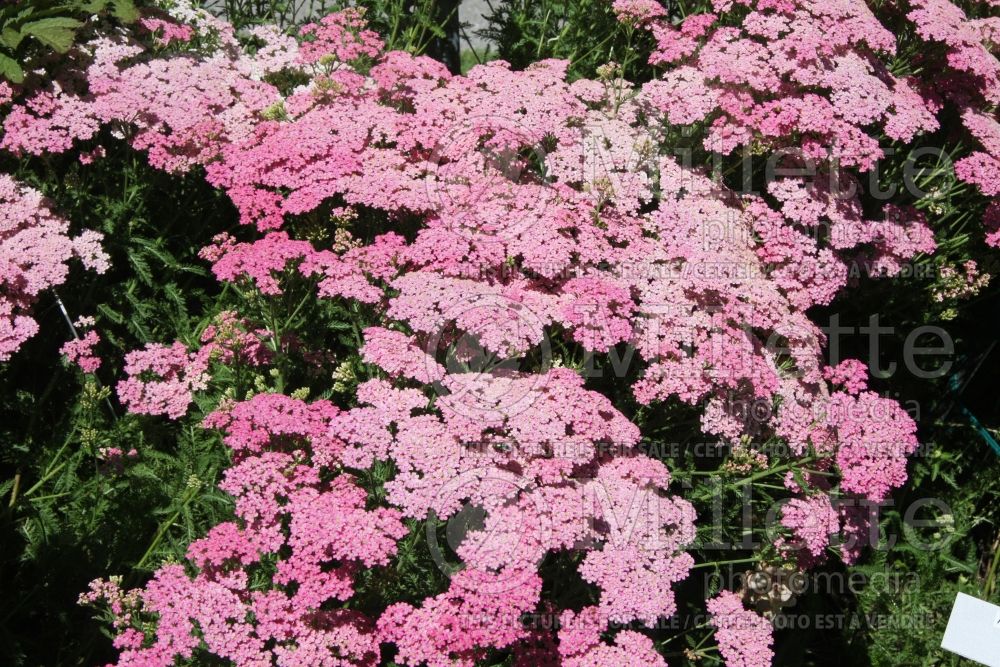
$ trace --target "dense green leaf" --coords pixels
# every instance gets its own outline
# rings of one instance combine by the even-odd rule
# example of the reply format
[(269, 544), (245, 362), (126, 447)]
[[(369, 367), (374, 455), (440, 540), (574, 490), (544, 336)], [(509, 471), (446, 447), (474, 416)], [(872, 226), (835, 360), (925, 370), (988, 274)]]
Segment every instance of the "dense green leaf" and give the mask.
[(113, 0), (113, 13), (116, 18), (125, 23), (131, 23), (139, 19), (139, 13), (132, 0)]
[(0, 33), (0, 42), (6, 47), (11, 50), (16, 49), (20, 46), (24, 36), (20, 31), (9, 28), (4, 28)]
[(0, 76), (14, 83), (21, 83), (24, 78), (24, 73), (21, 67), (16, 61), (4, 54), (0, 52)]
[(25, 23), (21, 28), (22, 33), (29, 35), (59, 52), (66, 52), (72, 46), (76, 29), (83, 25), (80, 21), (67, 17), (53, 17)]

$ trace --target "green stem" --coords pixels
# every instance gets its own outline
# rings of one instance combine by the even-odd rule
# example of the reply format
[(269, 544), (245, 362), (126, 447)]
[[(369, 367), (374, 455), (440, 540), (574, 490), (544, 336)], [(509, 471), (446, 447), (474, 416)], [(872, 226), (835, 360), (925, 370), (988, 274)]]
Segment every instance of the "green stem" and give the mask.
[(830, 477), (836, 477), (838, 474), (828, 471), (823, 471), (806, 468), (803, 468), (802, 471), (807, 474), (823, 476)]
[[(42, 478), (23, 493), (21, 497), (26, 498), (30, 496), (49, 480), (59, 472), (67, 465), (68, 461), (64, 461), (57, 466), (52, 467), (66, 449), (75, 433), (75, 427), (71, 432), (62, 446), (57, 452), (43, 474)], [(16, 496), (12, 494), (10, 507), (16, 502)]]
[(289, 316), (286, 321), (285, 329), (292, 328), (294, 320), (304, 306), (316, 297), (313, 291), (314, 286), (307, 290), (305, 295), (298, 304)]
[(173, 514), (166, 520), (160, 524), (152, 542), (135, 566), (136, 569), (142, 568), (146, 561), (152, 554), (176, 519), (187, 506), (195, 496), (197, 492), (197, 487), (192, 487), (187, 491), (181, 504)]
[(989, 568), (986, 580), (984, 584), (984, 592), (988, 598), (992, 594), (998, 570), (1000, 563), (1000, 536), (998, 536), (994, 543), (994, 547), (992, 557), (992, 561)]
[[(815, 457), (807, 457), (807, 458), (794, 461), (763, 471), (728, 484), (725, 488), (735, 487), (754, 482), (780, 472), (784, 472), (797, 466), (809, 463), (815, 460)], [(690, 476), (715, 476), (722, 477), (728, 474), (720, 468), (712, 471), (691, 471), (686, 474)], [(834, 475), (831, 473), (826, 473), (815, 471), (819, 474)]]
[(20, 486), (21, 474), (19, 470), (15, 475), (8, 507), (11, 508), (16, 504), (18, 491)]
[(23, 494), (24, 498), (29, 496), (51, 478), (64, 468), (68, 462), (64, 461), (49, 473), (44, 476)]
[(723, 565), (749, 563), (753, 563), (758, 560), (755, 558), (746, 558), (742, 559), (736, 559), (695, 564), (691, 569), (696, 569), (708, 567), (713, 567)]
[(701, 641), (695, 646), (693, 650), (700, 653), (701, 652), (701, 648), (713, 635), (714, 637), (714, 632), (710, 632), (705, 635)]
[(787, 463), (765, 471), (760, 472), (727, 485), (727, 488), (744, 485), (770, 476), (776, 473), (783, 472), (798, 466), (812, 462), (816, 457), (807, 457), (807, 458)]
[(56, 498), (67, 496), (73, 493), (68, 491), (66, 492), (58, 493), (41, 496), (36, 497), (31, 500), (33, 502), (39, 502)]

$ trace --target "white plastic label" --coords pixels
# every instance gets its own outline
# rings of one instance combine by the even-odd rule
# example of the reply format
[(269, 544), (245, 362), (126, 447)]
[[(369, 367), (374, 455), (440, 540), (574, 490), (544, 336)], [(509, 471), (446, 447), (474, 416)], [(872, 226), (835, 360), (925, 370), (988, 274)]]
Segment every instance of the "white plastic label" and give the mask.
[(1000, 606), (995, 605), (963, 593), (958, 593), (941, 644), (942, 648), (989, 667), (1000, 667)]

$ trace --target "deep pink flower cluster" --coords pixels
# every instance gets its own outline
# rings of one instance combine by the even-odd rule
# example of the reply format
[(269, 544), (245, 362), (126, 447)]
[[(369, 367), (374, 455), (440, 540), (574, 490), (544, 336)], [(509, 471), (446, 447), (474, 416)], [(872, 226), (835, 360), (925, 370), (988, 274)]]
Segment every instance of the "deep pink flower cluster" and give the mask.
[(873, 392), (867, 391), (854, 396), (838, 392), (832, 396), (827, 409), (828, 426), (836, 430), (838, 442), (836, 462), (842, 476), (841, 489), (878, 502), (884, 500), (891, 490), (902, 485), (906, 478), (906, 459), (918, 446), (915, 423), (896, 402), (879, 396)]
[[(206, 424), (223, 430), (225, 442), (234, 450), (234, 462), (220, 486), (236, 500), (236, 521), (218, 525), (188, 548), (188, 563), (198, 571), (192, 579), (181, 565), (165, 565), (143, 590), (123, 594), (115, 590), (100, 592), (113, 602), (127, 597), (133, 603), (120, 621), (118, 645), (123, 649), (119, 665), (172, 665), (177, 658), (190, 658), (197, 647), (241, 665), (377, 664), (380, 637), (372, 621), (359, 612), (330, 607), (329, 602), (347, 600), (353, 595), (353, 582), (360, 569), (386, 565), (396, 549), (396, 541), (407, 532), (396, 509), (366, 509), (366, 493), (348, 473), (324, 481), (339, 464), (334, 455), (348, 446), (330, 434), (332, 424), (345, 415), (325, 400), (307, 404), (279, 394), (262, 394), (207, 417)], [(267, 562), (274, 563), (274, 587), (261, 588), (253, 579)], [(157, 616), (157, 636), (150, 645), (139, 631), (151, 618)]]
[(829, 367), (824, 370), (824, 376), (830, 383), (841, 386), (848, 393), (854, 395), (868, 388), (868, 368), (863, 362), (853, 359), (848, 359), (833, 367)]
[(382, 50), (383, 44), (376, 32), (366, 29), (366, 23), (363, 18), (364, 10), (356, 8), (349, 8), (343, 11), (325, 16), (317, 23), (309, 23), (301, 28), (300, 34), (305, 40), (299, 50), (300, 61), (314, 65), (328, 58), (331, 63), (346, 63), (364, 56), (375, 58)]
[(276, 275), (288, 268), (290, 262), (301, 261), (304, 257), (313, 255), (314, 251), (310, 242), (291, 240), (285, 232), (274, 232), (253, 243), (237, 243), (226, 233), (215, 238), (215, 245), (207, 247), (201, 251), (201, 257), (214, 261), (213, 271), (218, 279), (234, 283), (247, 281), (263, 294), (272, 295), (282, 293)]
[(919, 36), (929, 42), (937, 42), (945, 45), (947, 63), (959, 76), (944, 88), (952, 88), (955, 94), (963, 96), (973, 94), (992, 104), (1000, 103), (1000, 62), (990, 50), (996, 48), (1000, 22), (995, 18), (974, 20), (968, 18), (963, 10), (949, 0), (911, 0), (910, 4), (912, 8), (907, 17), (914, 25)]
[(802, 554), (800, 559), (809, 562), (822, 561), (826, 549), (830, 542), (831, 535), (839, 534), (841, 528), (839, 515), (825, 494), (820, 494), (807, 499), (795, 498), (782, 508), (781, 525), (791, 530), (797, 539), (801, 540)]
[[(506, 384), (498, 394), (489, 386), (499, 381), (480, 377), (476, 389), (441, 397), (438, 416), (422, 393), (373, 380), (358, 389), (360, 407), (342, 412), (326, 401), (307, 403), (279, 394), (261, 394), (209, 416), (205, 425), (223, 429), (225, 442), (234, 450), (236, 464), (226, 473), (222, 488), (235, 497), (237, 522), (222, 524), (191, 545), (187, 556), (200, 573), (191, 581), (179, 566), (165, 566), (140, 595), (143, 613), (159, 613), (159, 629), (154, 646), (129, 645), (118, 664), (167, 664), (198, 646), (197, 629), (209, 651), (244, 664), (271, 664), (263, 642), (274, 639), (276, 664), (295, 664), (302, 651), (323, 651), (360, 659), (386, 641), (397, 644), (401, 664), (472, 664), (484, 649), (510, 647), (530, 638), (519, 618), (539, 606), (541, 581), (534, 569), (546, 551), (590, 544), (580, 574), (603, 590), (600, 604), (589, 612), (592, 638), (573, 653), (618, 651), (597, 647), (600, 631), (610, 620), (651, 622), (674, 611), (671, 583), (684, 578), (693, 561), (679, 550), (694, 538), (692, 506), (663, 494), (670, 476), (661, 463), (639, 456), (600, 464), (597, 477), (574, 483), (564, 472), (598, 463), (597, 442), (635, 445), (639, 434), (601, 395), (584, 391), (575, 372), (554, 372), (543, 382), (526, 389), (548, 398), (531, 398), (532, 410), (520, 411)], [(454, 576), (448, 591), (419, 605), (399, 604), (387, 608), (375, 627), (358, 614), (322, 611), (329, 600), (349, 600), (358, 568), (386, 565), (405, 531), (397, 510), (365, 510), (365, 495), (346, 472), (322, 482), (342, 466), (370, 466), (373, 457), (394, 459), (402, 472), (387, 485), (390, 501), (411, 516), (422, 517), (431, 509), (444, 519), (470, 503), (488, 508), (487, 526), (468, 535), (460, 550), (467, 568)], [(250, 588), (250, 574), (269, 553), (278, 556), (273, 590)], [(623, 632), (617, 645), (644, 644), (650, 664), (659, 664), (646, 637)], [(454, 375), (444, 381), (456, 389), (475, 380)], [(526, 476), (511, 474), (515, 464), (533, 472)], [(238, 621), (253, 611), (257, 623)], [(369, 344), (385, 333), (369, 331)]]
[(178, 41), (187, 42), (194, 36), (195, 32), (191, 26), (151, 17), (145, 17), (140, 20), (140, 25), (144, 28), (155, 34), (157, 43), (163, 46), (168, 46), (171, 42)]
[(96, 331), (90, 330), (81, 338), (77, 338), (67, 342), (61, 347), (60, 352), (66, 356), (69, 362), (75, 364), (86, 373), (95, 373), (101, 365), (101, 359), (95, 354), (94, 349), (100, 341), (100, 336)]
[(30, 315), (31, 306), (45, 289), (63, 284), (69, 275), (68, 260), (76, 255), (86, 267), (102, 274), (109, 267), (109, 259), (101, 247), (102, 236), (98, 232), (86, 231), (74, 238), (69, 236), (69, 223), (56, 216), (40, 193), (18, 183), (5, 174), (0, 174), (0, 361), (5, 361), (29, 338), (38, 331), (38, 324)]

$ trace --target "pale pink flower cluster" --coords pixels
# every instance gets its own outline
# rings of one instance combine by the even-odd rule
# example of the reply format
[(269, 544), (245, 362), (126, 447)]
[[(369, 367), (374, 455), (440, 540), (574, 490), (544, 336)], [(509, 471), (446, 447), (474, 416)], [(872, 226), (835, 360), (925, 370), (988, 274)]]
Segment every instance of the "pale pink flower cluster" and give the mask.
[(947, 48), (947, 63), (955, 72), (967, 75), (964, 80), (952, 83), (956, 87), (965, 88), (965, 93), (973, 91), (992, 104), (1000, 103), (1000, 63), (990, 49), (996, 47), (998, 24), (996, 19), (973, 20), (968, 18), (963, 10), (949, 0), (911, 0), (912, 9), (906, 16), (915, 25), (918, 35), (927, 41), (943, 43)]
[(650, 63), (679, 65), (643, 89), (671, 123), (686, 124), (703, 121), (710, 125), (705, 146), (726, 154), (740, 146), (786, 147), (791, 137), (799, 137), (793, 145), (820, 162), (834, 156), (842, 165), (870, 169), (883, 154), (876, 137), (869, 134), (869, 127), (878, 126), (892, 139), (907, 142), (920, 133), (938, 129), (934, 106), (915, 90), (911, 81), (891, 75), (878, 58), (895, 51), (895, 40), (864, 2), (852, 0), (809, 0), (797, 2), (760, 2), (739, 0), (716, 3), (716, 13), (688, 15), (678, 27), (644, 7), (644, 3), (616, 2), (614, 7), (624, 21), (638, 21), (657, 41)]
[(963, 118), (964, 125), (985, 150), (976, 151), (956, 162), (955, 167), (956, 174), (964, 180), (977, 186), (985, 195), (992, 196), (1000, 195), (1000, 123), (991, 115), (966, 109)]
[(98, 232), (86, 231), (74, 238), (69, 236), (69, 223), (54, 214), (40, 192), (18, 183), (5, 174), (0, 174), (0, 361), (5, 361), (29, 338), (38, 331), (38, 324), (30, 315), (31, 306), (46, 289), (64, 284), (69, 275), (69, 258), (77, 256), (86, 267), (102, 274), (109, 266), (109, 258), (100, 245), (103, 238)]
[(69, 151), (75, 142), (94, 138), (100, 127), (100, 123), (94, 115), (90, 97), (79, 94), (71, 85), (53, 81), (46, 89), (38, 90), (25, 102), (13, 105), (3, 118), (3, 136), (0, 140), (0, 148), (11, 152), (38, 155)]
[(832, 505), (828, 496), (821, 494), (806, 499), (794, 498), (782, 507), (781, 525), (790, 530), (800, 542), (799, 547), (805, 552), (803, 560), (810, 562), (822, 561), (826, 548), (830, 543), (830, 537), (839, 533), (841, 528), (839, 515)]
[(140, 603), (138, 590), (122, 591), (121, 586), (121, 577), (114, 577), (107, 580), (96, 579), (90, 582), (88, 590), (79, 596), (79, 604), (89, 605), (103, 604), (111, 614), (113, 627), (117, 634), (115, 641), (115, 647), (119, 649), (125, 648), (133, 643), (142, 641), (142, 633), (131, 627), (134, 619), (133, 614), (138, 610)]
[(118, 383), (117, 390), (119, 398), (129, 411), (137, 414), (162, 415), (177, 419), (186, 414), (193, 397), (194, 392), (206, 388), (208, 379), (207, 364), (194, 353), (189, 352), (182, 343), (176, 342), (169, 346), (153, 343), (146, 345), (144, 349), (135, 350), (126, 354), (124, 370), (130, 376)]
[(666, 15), (663, 6), (655, 0), (614, 0), (613, 5), (614, 10), (621, 18), (638, 22)]
[(715, 636), (727, 667), (770, 667), (774, 655), (772, 648), (773, 641), (771, 624), (767, 619), (744, 607), (743, 602), (737, 594), (724, 590), (717, 596), (708, 600), (707, 606), (716, 630)]
[(363, 332), (365, 341), (360, 351), (364, 360), (381, 368), (394, 377), (411, 378), (422, 383), (430, 383), (443, 380), (445, 373), (444, 368), (418, 345), (415, 339), (400, 332), (377, 327), (370, 327)]
[(907, 17), (914, 25), (919, 36), (928, 42), (945, 45), (945, 59), (933, 66), (938, 75), (935, 83), (943, 96), (954, 105), (973, 140), (982, 150), (977, 149), (955, 162), (955, 171), (959, 178), (974, 185), (985, 195), (993, 198), (984, 215), (987, 244), (996, 246), (998, 242), (993, 223), (999, 206), (1000, 186), (1000, 127), (998, 123), (997, 106), (1000, 102), (1000, 17), (970, 18), (961, 7), (948, 0), (913, 0)]
[[(179, 52), (125, 66), (120, 65), (144, 49), (134, 39), (100, 37), (84, 46), (90, 57), (90, 65), (74, 78), (58, 79), (38, 91), (27, 91), (24, 102), (14, 105), (3, 121), (4, 134), (0, 146), (12, 152), (36, 154), (68, 152), (76, 143), (94, 138), (102, 124), (116, 123), (136, 148), (146, 151), (152, 165), (171, 171), (183, 171), (214, 156), (227, 139), (248, 135), (257, 121), (256, 115), (281, 99), (274, 87), (244, 73), (262, 67), (252, 58), (224, 50), (208, 57)], [(174, 39), (191, 29), (156, 18), (157, 31), (169, 30)], [(86, 90), (78, 83), (85, 79)]]
[(276, 26), (270, 25), (259, 25), (247, 29), (248, 35), (259, 44), (252, 55), (242, 53), (238, 62), (240, 69), (251, 78), (255, 80), (262, 80), (267, 76), (285, 71), (298, 69), (299, 57), (299, 42), (292, 36), (287, 34)]
[(942, 266), (939, 271), (939, 283), (931, 294), (935, 301), (940, 302), (967, 299), (977, 294), (988, 285), (992, 277), (989, 273), (980, 272), (978, 265), (974, 260), (968, 260), (959, 267), (948, 265)]

